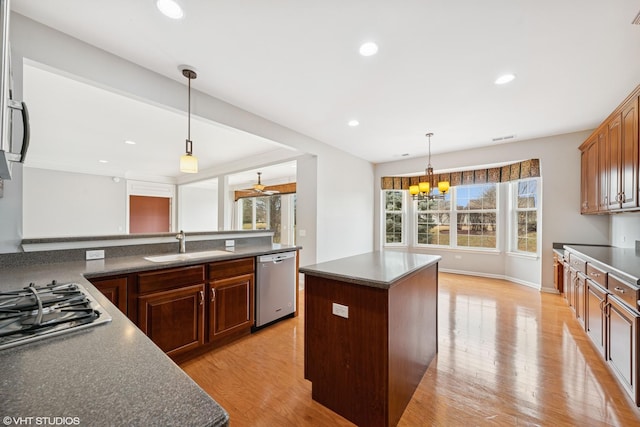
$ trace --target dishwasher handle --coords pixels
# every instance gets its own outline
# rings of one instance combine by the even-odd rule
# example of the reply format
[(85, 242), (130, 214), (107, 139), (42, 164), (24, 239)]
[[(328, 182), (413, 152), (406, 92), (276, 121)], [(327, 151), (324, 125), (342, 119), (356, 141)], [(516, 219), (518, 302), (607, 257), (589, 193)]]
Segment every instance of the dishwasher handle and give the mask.
[(289, 252), (277, 253), (273, 254), (258, 256), (258, 263), (271, 263), (278, 264), (283, 262), (288, 259), (296, 257), (296, 251), (291, 251)]

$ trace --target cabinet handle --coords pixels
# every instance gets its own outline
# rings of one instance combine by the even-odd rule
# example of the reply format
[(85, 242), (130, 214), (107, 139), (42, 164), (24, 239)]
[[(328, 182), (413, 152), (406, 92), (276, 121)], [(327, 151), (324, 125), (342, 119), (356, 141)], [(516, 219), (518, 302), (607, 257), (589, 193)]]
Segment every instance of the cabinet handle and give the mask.
[(204, 295), (204, 291), (202, 290), (199, 291), (200, 295), (200, 305), (203, 305), (204, 303), (204, 299), (205, 299)]
[(211, 288), (211, 302), (214, 302), (215, 300), (216, 293), (215, 292), (215, 288)]
[(589, 275), (593, 277), (600, 277), (600, 274), (598, 273), (590, 272)]
[(613, 289), (619, 292), (624, 294), (625, 292), (626, 291), (622, 288), (620, 287), (616, 287)]

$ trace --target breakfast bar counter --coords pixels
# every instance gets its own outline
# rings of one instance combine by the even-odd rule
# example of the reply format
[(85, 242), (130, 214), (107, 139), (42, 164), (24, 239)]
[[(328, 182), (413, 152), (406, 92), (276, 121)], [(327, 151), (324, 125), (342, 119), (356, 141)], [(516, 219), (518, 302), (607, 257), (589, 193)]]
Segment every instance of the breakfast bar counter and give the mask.
[(375, 426), (392, 426), (397, 424), (428, 366), (437, 353), (437, 305), (439, 256), (397, 251), (381, 251), (354, 256), (300, 268), (305, 275), (305, 378), (312, 382), (312, 398), (358, 425)]

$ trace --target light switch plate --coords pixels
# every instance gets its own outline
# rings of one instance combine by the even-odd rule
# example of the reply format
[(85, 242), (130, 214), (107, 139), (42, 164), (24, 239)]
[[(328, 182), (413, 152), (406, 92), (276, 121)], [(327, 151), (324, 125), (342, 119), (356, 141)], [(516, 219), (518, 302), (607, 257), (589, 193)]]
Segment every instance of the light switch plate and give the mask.
[(349, 307), (341, 304), (336, 303), (332, 303), (332, 314), (333, 314), (340, 317), (347, 318), (349, 317), (349, 312), (348, 314)]
[(89, 250), (87, 251), (86, 252), (86, 260), (104, 259), (104, 250)]

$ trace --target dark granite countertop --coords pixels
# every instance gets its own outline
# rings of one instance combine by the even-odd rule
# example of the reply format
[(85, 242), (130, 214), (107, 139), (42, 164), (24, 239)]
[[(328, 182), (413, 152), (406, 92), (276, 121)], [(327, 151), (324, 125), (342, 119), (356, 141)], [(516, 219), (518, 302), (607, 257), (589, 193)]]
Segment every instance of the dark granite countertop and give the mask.
[(44, 285), (54, 279), (62, 283), (74, 281), (82, 284), (114, 319), (109, 323), (19, 346), (0, 350), (0, 414), (4, 417), (77, 417), (81, 425), (164, 425), (220, 426), (228, 425), (228, 414), (85, 278), (203, 263), (300, 249), (298, 247), (271, 245), (262, 245), (238, 249), (223, 255), (185, 261), (156, 263), (139, 256), (10, 267), (0, 269), (0, 291), (25, 287), (31, 282)]
[(300, 272), (307, 275), (339, 280), (350, 283), (386, 289), (392, 287), (395, 282), (413, 272), (437, 263), (441, 258), (440, 256), (402, 251), (385, 250), (387, 251), (372, 252), (317, 264), (300, 268)]
[(606, 246), (574, 245), (564, 245), (566, 250), (579, 256), (588, 262), (594, 263), (603, 270), (613, 274), (640, 287), (640, 254), (633, 248), (622, 248)]

